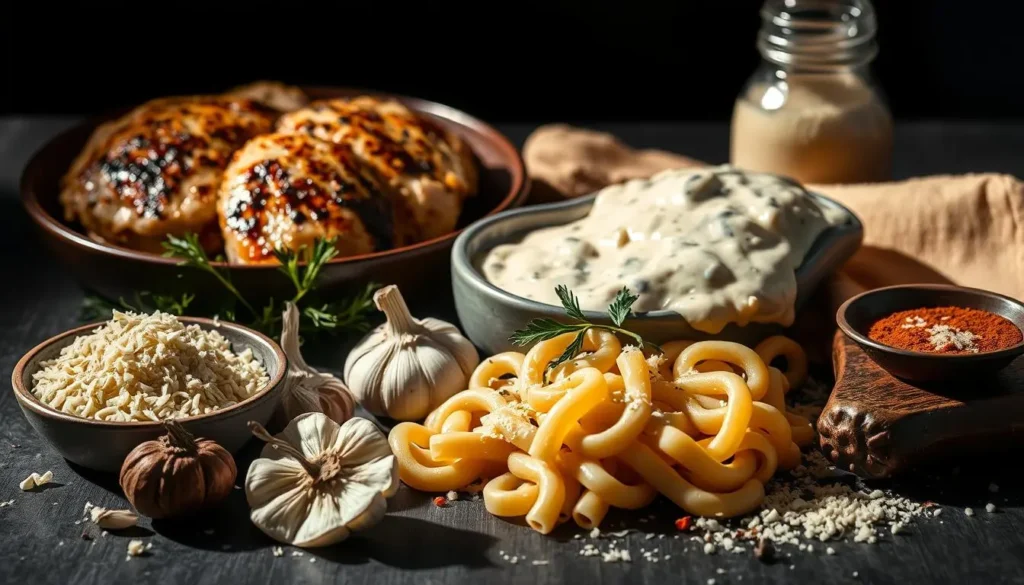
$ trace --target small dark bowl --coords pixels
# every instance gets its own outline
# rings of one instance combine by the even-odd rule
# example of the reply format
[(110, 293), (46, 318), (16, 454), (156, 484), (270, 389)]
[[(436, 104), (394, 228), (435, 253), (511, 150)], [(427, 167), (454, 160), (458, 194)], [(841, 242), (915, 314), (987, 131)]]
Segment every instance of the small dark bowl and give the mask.
[[(40, 363), (58, 356), (61, 349), (71, 344), (76, 337), (87, 334), (103, 323), (94, 323), (70, 330), (48, 339), (27, 352), (16, 365), (12, 374), (12, 386), (21, 410), (33, 429), (67, 460), (87, 468), (105, 472), (117, 472), (130, 451), (143, 442), (155, 439), (166, 433), (161, 422), (112, 422), (83, 418), (56, 410), (42, 403), (31, 393), (32, 377), (40, 368)], [(185, 325), (196, 324), (204, 329), (219, 331), (229, 342), (234, 352), (252, 349), (254, 356), (264, 365), (270, 378), (268, 384), (246, 400), (211, 413), (176, 420), (194, 436), (212, 439), (230, 452), (235, 453), (253, 437), (247, 425), (250, 420), (267, 425), (278, 405), (288, 364), (286, 356), (277, 343), (260, 333), (236, 324), (200, 318), (178, 317)]]
[(859, 345), (872, 360), (895, 377), (915, 382), (932, 382), (991, 374), (1005, 367), (1024, 352), (1024, 342), (1002, 350), (969, 354), (944, 354), (908, 351), (885, 345), (869, 338), (867, 332), (875, 321), (895, 312), (919, 308), (953, 306), (983, 310), (1002, 316), (1024, 331), (1024, 304), (1007, 296), (985, 290), (947, 285), (900, 285), (867, 291), (851, 298), (841, 305), (837, 313), (837, 325), (847, 336)]
[[(449, 286), (449, 254), (456, 236), (472, 222), (521, 204), (527, 195), (529, 182), (521, 155), (513, 144), (495, 128), (468, 114), (445, 105), (416, 98), (351, 88), (301, 87), (312, 100), (365, 95), (394, 98), (463, 138), (476, 156), (480, 173), (479, 193), (467, 200), (455, 231), (433, 239), (404, 247), (353, 257), (335, 258), (322, 269), (317, 293), (329, 301), (371, 282), (414, 290)], [(179, 260), (94, 241), (78, 226), (65, 222), (59, 198), (61, 178), (98, 124), (127, 112), (128, 107), (85, 121), (53, 138), (34, 155), (21, 174), (22, 203), (42, 236), (42, 242), (84, 286), (109, 299), (131, 299), (138, 290), (170, 295), (195, 294), (195, 304), (217, 306), (228, 294), (211, 274), (178, 265)], [(253, 303), (264, 303), (269, 299), (289, 298), (295, 293), (289, 280), (272, 265), (240, 265), (213, 261), (214, 266), (227, 270), (236, 287)], [(409, 301), (415, 305), (419, 295)]]

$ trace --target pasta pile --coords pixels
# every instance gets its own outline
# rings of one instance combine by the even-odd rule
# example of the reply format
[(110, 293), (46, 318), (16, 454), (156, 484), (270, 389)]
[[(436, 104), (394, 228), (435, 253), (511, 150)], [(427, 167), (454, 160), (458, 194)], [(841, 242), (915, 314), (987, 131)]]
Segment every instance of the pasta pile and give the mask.
[[(580, 355), (549, 370), (548, 364), (567, 349), (576, 333), (569, 333), (535, 344), (527, 353), (505, 352), (482, 361), (473, 374), (468, 389), (455, 395), (432, 412), (422, 424), (407, 422), (394, 426), (388, 439), (399, 462), (400, 479), (414, 489), (431, 493), (461, 489), (484, 478), (483, 497), (487, 510), (498, 517), (524, 517), (531, 528), (545, 535), (570, 518), (586, 530), (599, 526), (610, 507), (634, 510), (648, 506), (659, 492), (692, 515), (733, 517), (757, 509), (764, 497), (764, 485), (778, 468), (791, 469), (800, 463), (800, 447), (812, 441), (813, 431), (808, 419), (786, 411), (784, 394), (804, 381), (807, 371), (806, 355), (797, 343), (783, 336), (770, 337), (753, 349), (737, 343), (718, 341), (675, 341), (662, 346), (663, 354), (647, 355), (637, 347), (623, 346), (612, 332), (590, 328)], [(786, 357), (785, 373), (770, 364), (778, 357)]]

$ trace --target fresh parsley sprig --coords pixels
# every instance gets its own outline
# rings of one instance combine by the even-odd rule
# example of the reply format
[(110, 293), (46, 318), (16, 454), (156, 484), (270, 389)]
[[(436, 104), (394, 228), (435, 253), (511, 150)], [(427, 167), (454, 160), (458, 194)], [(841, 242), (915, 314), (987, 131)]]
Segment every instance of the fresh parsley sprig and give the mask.
[(547, 365), (549, 370), (579, 355), (582, 349), (586, 332), (591, 329), (604, 329), (633, 339), (641, 349), (647, 346), (657, 346), (643, 340), (641, 336), (621, 327), (639, 296), (631, 293), (625, 286), (618, 292), (606, 312), (614, 325), (590, 323), (580, 308), (578, 298), (564, 285), (558, 285), (555, 290), (567, 317), (576, 322), (564, 323), (548, 318), (537, 318), (530, 321), (525, 328), (513, 332), (508, 340), (517, 345), (529, 345), (537, 342), (551, 339), (567, 333), (576, 333), (575, 337), (562, 354)]

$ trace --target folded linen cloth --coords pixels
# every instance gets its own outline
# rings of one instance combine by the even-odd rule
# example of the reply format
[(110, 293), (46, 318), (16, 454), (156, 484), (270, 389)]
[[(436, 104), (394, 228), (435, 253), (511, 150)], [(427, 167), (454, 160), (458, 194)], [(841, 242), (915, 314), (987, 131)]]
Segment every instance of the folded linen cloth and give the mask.
[[(931, 176), (896, 182), (846, 185), (806, 185), (808, 189), (830, 197), (851, 209), (865, 225), (864, 247), (824, 285), (810, 307), (800, 315), (792, 330), (795, 337), (817, 339), (834, 332), (834, 312), (843, 301), (862, 291), (889, 285), (916, 283), (950, 283), (986, 289), (1024, 300), (1024, 183), (1012, 176), (992, 173)], [(558, 124), (538, 128), (526, 141), (523, 154), (533, 185), (531, 202), (551, 201), (585, 195), (610, 184), (636, 178), (644, 178), (664, 169), (701, 166), (707, 164), (682, 155), (662, 151), (633, 149), (609, 134)], [(817, 355), (817, 359), (829, 360), (828, 355)]]

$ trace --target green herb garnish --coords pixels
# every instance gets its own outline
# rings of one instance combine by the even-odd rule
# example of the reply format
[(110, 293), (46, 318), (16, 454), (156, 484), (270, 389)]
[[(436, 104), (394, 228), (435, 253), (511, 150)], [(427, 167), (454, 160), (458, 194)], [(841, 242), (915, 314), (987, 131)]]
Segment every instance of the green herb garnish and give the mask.
[[(178, 297), (138, 291), (129, 302), (122, 298), (116, 304), (95, 296), (87, 296), (83, 304), (81, 315), (83, 320), (93, 320), (110, 315), (111, 310), (127, 310), (137, 312), (152, 312), (156, 310), (182, 316), (189, 313), (195, 316), (219, 317), (231, 321), (238, 321), (239, 316), (248, 318), (248, 325), (273, 337), (279, 334), (284, 304), (271, 299), (259, 309), (231, 282), (230, 271), (212, 265), (196, 234), (188, 233), (180, 238), (170, 235), (163, 244), (165, 257), (180, 259), (179, 265), (194, 268), (211, 274), (231, 295), (231, 301), (209, 314), (198, 315), (189, 308), (195, 296), (188, 294)], [(305, 332), (366, 332), (369, 328), (369, 317), (374, 311), (372, 295), (379, 285), (371, 283), (352, 298), (332, 303), (311, 301), (320, 272), (324, 265), (337, 255), (334, 239), (328, 240), (318, 238), (311, 248), (304, 246), (298, 250), (275, 250), (274, 254), (280, 263), (278, 269), (294, 286), (295, 291), (290, 300), (298, 306), (301, 316), (300, 329)]]
[(537, 318), (530, 321), (524, 329), (516, 330), (508, 340), (517, 345), (527, 345), (537, 342), (552, 339), (561, 335), (575, 332), (576, 336), (560, 356), (548, 364), (549, 370), (579, 355), (582, 349), (586, 332), (591, 329), (604, 329), (631, 338), (642, 350), (646, 345), (658, 348), (655, 344), (647, 343), (637, 334), (620, 327), (631, 312), (631, 308), (638, 298), (625, 287), (619, 291), (607, 310), (607, 314), (614, 325), (596, 324), (589, 322), (580, 307), (577, 297), (564, 285), (558, 285), (555, 290), (558, 297), (567, 316), (577, 322), (571, 323), (564, 323), (548, 318)]

